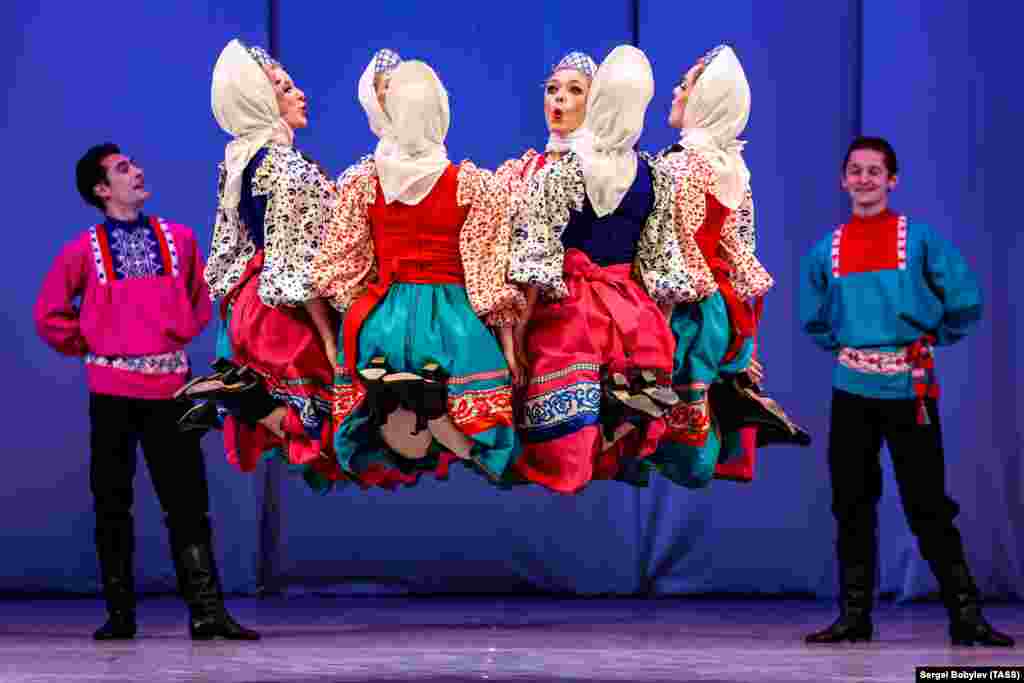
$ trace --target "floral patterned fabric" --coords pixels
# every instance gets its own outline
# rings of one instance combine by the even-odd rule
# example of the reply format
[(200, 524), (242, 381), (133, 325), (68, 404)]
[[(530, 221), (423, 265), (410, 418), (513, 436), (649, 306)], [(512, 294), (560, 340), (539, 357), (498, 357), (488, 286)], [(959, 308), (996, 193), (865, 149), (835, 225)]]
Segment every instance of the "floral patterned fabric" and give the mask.
[(520, 290), (506, 282), (512, 203), (511, 178), (479, 169), (468, 161), (448, 167), (430, 193), (415, 206), (384, 202), (373, 159), (367, 157), (346, 171), (338, 181), (340, 198), (326, 231), (323, 250), (314, 265), (316, 287), (345, 316), (334, 386), (334, 447), (339, 467), (363, 486), (393, 487), (414, 485), (425, 472), (444, 479), (455, 457), (435, 441), (427, 455), (411, 462), (390, 450), (370, 423), (364, 389), (353, 373), (375, 357), (382, 357), (397, 371), (418, 372), (426, 362), (436, 362), (448, 375), (448, 413), (455, 427), (474, 442), (469, 462), (492, 482), (502, 482), (506, 471), (520, 449), (513, 421), (511, 376), (494, 334), (486, 328), (515, 325), (526, 303)]
[[(472, 162), (464, 161), (459, 167), (456, 204), (470, 208), (460, 233), (459, 246), (465, 278), (466, 292), (474, 312), (490, 326), (501, 327), (514, 325), (525, 306), (525, 298), (518, 288), (506, 282), (505, 273), (509, 257), (509, 243), (511, 238), (510, 213), (513, 209), (508, 172), (500, 176), (476, 167)], [(314, 279), (317, 289), (340, 312), (345, 313), (356, 298), (365, 291), (368, 283), (376, 279), (377, 269), (368, 211), (376, 198), (378, 182), (372, 157), (366, 157), (342, 174), (338, 181), (339, 200), (326, 229), (322, 249), (314, 263)]]
[[(253, 195), (267, 197), (267, 208), (264, 221), (264, 247), (265, 259), (260, 279), (259, 297), (268, 306), (297, 305), (319, 296), (313, 277), (313, 262), (321, 248), (324, 224), (333, 209), (337, 199), (335, 187), (316, 164), (291, 147), (269, 143), (265, 156), (254, 174)], [(218, 212), (211, 251), (205, 274), (212, 296), (223, 297), (236, 285), (257, 248), (245, 226), (239, 219), (237, 210), (220, 208)], [(219, 184), (219, 193), (223, 192), (224, 172), (222, 167)]]
[(667, 433), (648, 463), (673, 482), (692, 488), (706, 487), (715, 475), (726, 444), (735, 441), (738, 434), (722, 433), (709, 403), (709, 388), (722, 374), (739, 372), (748, 365), (752, 350), (753, 321), (747, 300), (764, 295), (774, 282), (754, 255), (755, 241), (752, 197), (749, 188), (736, 210), (729, 210), (717, 195), (716, 173), (703, 152), (685, 145), (675, 147), (654, 162), (670, 177), (673, 188), (672, 220), (686, 267), (694, 287), (695, 297), (674, 308), (671, 325), (676, 344), (672, 383), (682, 400), (671, 412), (667, 421)]
[[(683, 146), (679, 152), (660, 157), (653, 162), (671, 177), (675, 199), (671, 208), (672, 221), (676, 228), (683, 259), (694, 290), (695, 298), (680, 301), (701, 301), (717, 290), (713, 274), (695, 239), (696, 233), (705, 222), (707, 207), (706, 195), (714, 193), (715, 177), (712, 167), (700, 152)], [(747, 196), (736, 211), (727, 218), (721, 234), (720, 251), (730, 266), (729, 278), (738, 295), (743, 299), (763, 296), (773, 286), (774, 281), (755, 256), (754, 218), (752, 196), (748, 187)]]
[[(563, 299), (567, 293), (563, 277), (565, 252), (561, 237), (571, 218), (570, 210), (582, 212), (586, 194), (582, 170), (577, 155), (570, 153), (558, 161), (547, 164), (532, 176), (516, 217), (509, 279), (522, 284), (539, 287), (551, 299)], [(649, 294), (657, 303), (691, 301), (696, 297), (687, 262), (683, 255), (674, 212), (672, 175), (647, 155), (641, 155), (650, 167), (655, 198), (653, 210), (640, 233), (635, 265)]]
[(515, 325), (525, 308), (525, 297), (519, 288), (507, 282), (506, 275), (510, 256), (512, 199), (500, 177), (488, 171), (478, 168), (469, 161), (464, 161), (461, 166), (457, 199), (458, 206), (469, 206), (470, 210), (460, 234), (460, 246), (466, 282), (467, 294), (475, 312), (483, 317), (490, 327), (510, 327)]
[(560, 237), (570, 220), (570, 208), (581, 213), (584, 204), (585, 186), (581, 167), (575, 154), (569, 153), (557, 162), (549, 164), (533, 175), (527, 184), (520, 211), (516, 214), (508, 279), (519, 284), (538, 287), (550, 298), (561, 299), (569, 295), (563, 277), (565, 251)]
[(377, 269), (368, 212), (376, 197), (376, 176), (372, 156), (366, 156), (348, 169), (337, 179), (339, 199), (326, 226), (321, 251), (314, 263), (314, 277), (318, 291), (340, 312), (345, 313), (355, 299), (365, 291), (367, 283), (376, 279)]
[(638, 243), (637, 258), (638, 272), (649, 295), (659, 304), (676, 304), (695, 300), (697, 295), (678, 234), (677, 213), (673, 180), (671, 173), (647, 154), (641, 152), (641, 157), (648, 162), (651, 169), (656, 204)]

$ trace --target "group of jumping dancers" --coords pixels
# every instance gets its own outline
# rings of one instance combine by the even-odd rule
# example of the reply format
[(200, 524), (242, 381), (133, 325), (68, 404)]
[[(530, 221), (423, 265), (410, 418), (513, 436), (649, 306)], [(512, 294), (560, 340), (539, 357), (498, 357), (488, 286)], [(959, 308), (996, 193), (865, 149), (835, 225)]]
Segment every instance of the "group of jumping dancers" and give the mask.
[[(754, 304), (773, 284), (754, 254), (753, 204), (739, 136), (749, 118), (750, 90), (735, 52), (723, 46), (702, 57), (679, 85), (669, 123), (684, 130), (680, 145), (653, 156), (634, 151), (655, 86), (650, 65), (640, 49), (617, 47), (599, 68), (587, 54), (571, 52), (551, 71), (543, 102), (551, 133), (544, 153), (531, 150), (491, 171), (449, 160), (444, 143), (450, 119), (447, 92), (431, 66), (381, 49), (358, 82), (358, 97), (380, 143), (334, 182), (291, 145), (293, 131), (305, 125), (305, 95), (267, 53), (234, 42), (225, 49), (213, 72), (213, 108), (220, 125), (234, 137), (221, 170), (220, 204), (205, 279), (222, 309), (221, 367), (183, 387), (178, 395), (201, 400), (183, 422), (202, 428), (222, 421), (229, 458), (247, 472), (271, 452), (304, 471), (308, 484), (322, 490), (341, 482), (388, 487), (414, 484), (425, 472), (445, 478), (453, 461), (461, 461), (499, 486), (535, 483), (563, 493), (577, 493), (595, 479), (616, 479), (644, 486), (653, 470), (691, 488), (733, 474), (728, 455), (741, 458), (749, 478), (755, 443), (741, 431), (762, 419), (770, 439), (808, 440), (772, 403), (755, 397)], [(712, 385), (726, 376), (735, 390), (721, 399), (737, 414), (730, 424), (716, 424), (709, 407)]]
[[(693, 489), (717, 479), (753, 480), (756, 448), (773, 443), (810, 444), (810, 437), (760, 390), (757, 332), (763, 298), (774, 282), (755, 254), (754, 208), (742, 134), (750, 115), (751, 89), (736, 53), (723, 44), (695, 60), (675, 87), (667, 124), (681, 131), (678, 143), (654, 155), (636, 151), (654, 89), (652, 67), (641, 49), (618, 46), (599, 64), (582, 52), (569, 53), (547, 74), (543, 104), (550, 135), (543, 153), (530, 150), (492, 170), (448, 159), (449, 97), (434, 68), (385, 48), (373, 55), (356, 87), (377, 147), (334, 179), (294, 145), (295, 132), (307, 126), (307, 98), (283, 66), (263, 50), (232, 40), (213, 69), (212, 106), (217, 123), (232, 137), (219, 170), (216, 221), (206, 264), (188, 227), (140, 213), (148, 194), (141, 169), (112, 143), (91, 148), (77, 167), (78, 190), (105, 218), (65, 248), (47, 277), (35, 311), (40, 335), (60, 352), (84, 356), (89, 377), (97, 547), (109, 619), (96, 638), (131, 638), (136, 632), (131, 566), (133, 454), (140, 439), (167, 517), (180, 587), (190, 608), (192, 637), (256, 638), (226, 614), (210, 543), (208, 500), (199, 436), (221, 429), (228, 460), (247, 473), (267, 458), (281, 458), (318, 492), (343, 484), (398, 489), (428, 474), (444, 480), (459, 462), (501, 489), (530, 484), (573, 495), (597, 479), (646, 487), (654, 474)], [(981, 314), (980, 291), (960, 255), (928, 228), (887, 210), (887, 194), (896, 181), (896, 156), (884, 139), (857, 138), (843, 162), (842, 183), (852, 198), (854, 218), (826, 238), (806, 259), (800, 306), (803, 328), (837, 359), (830, 460), (839, 533), (841, 617), (811, 642), (870, 639), (875, 573), (875, 480), (881, 440), (905, 439), (911, 450), (932, 439), (932, 475), (901, 478), (901, 495), (932, 501), (909, 519), (944, 591), (955, 642), (1013, 644), (984, 620), (953, 521), (957, 506), (945, 494), (931, 348), (961, 338)], [(220, 321), (213, 373), (194, 377), (183, 348), (213, 317), (212, 299)], [(170, 467), (158, 452), (190, 452)], [(882, 311), (888, 292), (907, 304)]]

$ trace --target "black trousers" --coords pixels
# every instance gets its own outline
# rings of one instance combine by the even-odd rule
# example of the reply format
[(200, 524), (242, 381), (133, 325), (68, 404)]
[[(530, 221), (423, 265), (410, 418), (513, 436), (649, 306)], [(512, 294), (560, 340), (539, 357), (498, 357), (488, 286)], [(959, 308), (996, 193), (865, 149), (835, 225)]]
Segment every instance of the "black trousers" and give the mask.
[(118, 536), (123, 539), (125, 534), (131, 534), (134, 485), (137, 463), (137, 448), (140, 444), (160, 503), (172, 533), (183, 542), (209, 543), (209, 497), (205, 466), (198, 436), (195, 432), (179, 432), (177, 422), (183, 411), (182, 405), (170, 400), (146, 400), (90, 393), (89, 399), (91, 460), (90, 481), (96, 516), (97, 542), (102, 544), (105, 536)]
[(945, 469), (941, 430), (936, 401), (927, 399), (927, 409), (931, 424), (917, 425), (916, 401), (866, 398), (839, 390), (833, 391), (828, 453), (833, 499), (832, 510), (838, 526), (837, 551), (841, 566), (877, 565), (877, 505), (882, 493), (882, 476), (880, 453), (883, 441), (888, 445), (904, 512), (910, 528), (916, 537), (922, 555), (941, 582), (946, 577), (950, 566), (965, 562), (962, 538), (953, 521), (960, 508), (946, 492)]

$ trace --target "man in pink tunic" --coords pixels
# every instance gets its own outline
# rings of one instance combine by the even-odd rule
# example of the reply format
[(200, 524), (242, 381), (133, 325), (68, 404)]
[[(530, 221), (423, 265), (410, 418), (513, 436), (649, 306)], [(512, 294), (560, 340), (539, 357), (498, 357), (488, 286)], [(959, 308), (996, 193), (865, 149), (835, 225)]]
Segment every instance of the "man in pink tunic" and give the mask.
[(64, 247), (47, 274), (33, 312), (38, 333), (55, 351), (84, 359), (89, 393), (91, 465), (90, 482), (96, 517), (95, 539), (108, 620), (93, 636), (99, 640), (133, 638), (136, 633), (134, 575), (133, 483), (140, 441), (161, 506), (165, 512), (179, 588), (189, 608), (191, 638), (257, 639), (259, 634), (239, 626), (225, 610), (212, 548), (207, 479), (197, 432), (180, 432), (176, 426), (183, 408), (171, 398), (189, 377), (190, 369), (185, 347), (204, 328), (211, 316), (211, 304), (203, 277), (203, 260), (190, 228), (141, 212), (150, 192), (146, 189), (143, 169), (110, 143), (90, 148), (76, 166), (77, 187), (84, 200), (104, 213), (103, 221), (82, 232)]

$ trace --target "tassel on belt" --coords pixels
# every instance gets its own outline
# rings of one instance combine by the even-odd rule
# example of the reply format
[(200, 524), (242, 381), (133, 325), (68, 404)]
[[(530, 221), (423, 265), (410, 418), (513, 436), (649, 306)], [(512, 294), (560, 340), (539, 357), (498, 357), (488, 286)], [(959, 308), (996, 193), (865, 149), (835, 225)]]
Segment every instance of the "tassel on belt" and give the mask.
[(891, 351), (857, 349), (848, 347), (841, 348), (838, 355), (838, 362), (851, 370), (868, 374), (893, 375), (911, 373), (916, 402), (917, 422), (922, 425), (930, 424), (925, 402), (927, 398), (938, 399), (940, 393), (935, 371), (933, 347), (936, 341), (933, 335), (924, 335), (916, 341), (903, 349)]

